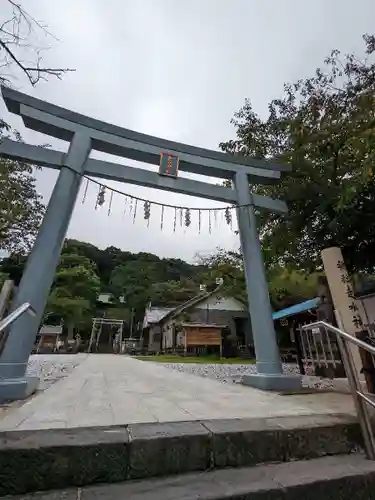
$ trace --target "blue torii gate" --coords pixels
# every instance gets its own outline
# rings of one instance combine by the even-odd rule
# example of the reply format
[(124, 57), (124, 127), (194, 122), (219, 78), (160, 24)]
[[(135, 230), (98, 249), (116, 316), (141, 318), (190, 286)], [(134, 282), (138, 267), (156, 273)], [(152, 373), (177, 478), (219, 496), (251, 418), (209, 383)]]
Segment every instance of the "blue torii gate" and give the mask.
[[(23, 315), (12, 327), (0, 358), (0, 401), (24, 398), (35, 390), (39, 380), (25, 376), (28, 361), (54, 278), (61, 251), (83, 175), (130, 183), (219, 201), (239, 206), (237, 210), (238, 225), (243, 256), (250, 315), (257, 361), (257, 373), (244, 376), (244, 383), (267, 390), (293, 389), (301, 385), (300, 377), (283, 375), (272, 317), (267, 284), (259, 239), (257, 232), (254, 207), (284, 213), (288, 211), (285, 202), (250, 193), (249, 184), (272, 183), (279, 181), (282, 171), (289, 171), (291, 167), (270, 161), (248, 158), (243, 158), (146, 135), (106, 123), (68, 110), (5, 87), (1, 87), (2, 96), (9, 111), (21, 116), (26, 127), (70, 143), (68, 154), (49, 149), (5, 139), (0, 143), (0, 156), (60, 170), (45, 215), (22, 277), (13, 306), (14, 309), (25, 302), (31, 302), (36, 312), (36, 317)], [(179, 158), (179, 170), (231, 180), (234, 188), (223, 187), (189, 179), (162, 176), (157, 173), (106, 161), (89, 158), (91, 149), (152, 164), (159, 164), (161, 151)]]

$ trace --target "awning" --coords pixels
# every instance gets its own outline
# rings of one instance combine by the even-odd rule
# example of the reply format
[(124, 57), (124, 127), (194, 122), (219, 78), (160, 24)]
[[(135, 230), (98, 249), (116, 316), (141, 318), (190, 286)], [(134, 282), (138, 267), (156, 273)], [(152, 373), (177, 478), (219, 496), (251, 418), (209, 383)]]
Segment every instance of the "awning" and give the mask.
[(320, 298), (316, 296), (316, 298), (305, 301), (301, 303), (284, 309), (276, 312), (272, 314), (273, 320), (276, 320), (291, 316), (313, 309), (317, 308), (320, 302)]

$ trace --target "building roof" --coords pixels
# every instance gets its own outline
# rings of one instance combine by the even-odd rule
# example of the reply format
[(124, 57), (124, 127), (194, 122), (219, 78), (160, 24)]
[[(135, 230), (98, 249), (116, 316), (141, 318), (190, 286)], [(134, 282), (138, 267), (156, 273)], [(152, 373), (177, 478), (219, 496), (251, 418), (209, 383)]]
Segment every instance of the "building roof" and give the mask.
[(320, 302), (320, 298), (316, 296), (316, 298), (308, 300), (276, 312), (272, 314), (273, 320), (277, 320), (294, 315), (305, 312), (311, 309), (316, 309)]
[(39, 335), (61, 335), (62, 333), (63, 328), (62, 325), (56, 325), (58, 326), (50, 325), (44, 325), (40, 328), (39, 332)]
[(173, 309), (168, 315), (173, 317), (177, 315), (199, 303), (205, 300), (213, 295), (217, 292), (218, 292), (222, 285), (220, 285), (210, 292), (205, 291)]
[(181, 326), (183, 327), (187, 327), (212, 328), (223, 329), (227, 327), (228, 326), (223, 324), (209, 323), (182, 323)]
[(175, 310), (175, 308), (166, 308), (156, 307), (152, 307), (147, 309), (146, 308), (143, 327), (145, 328), (151, 324), (157, 324), (163, 319), (171, 312)]
[(216, 293), (222, 288), (222, 284), (221, 284), (210, 292), (204, 292), (196, 296), (182, 304), (178, 306), (171, 308), (156, 308), (150, 307), (146, 308), (144, 321), (143, 324), (143, 328), (145, 328), (151, 324), (157, 324), (165, 320), (170, 317), (173, 317), (192, 307), (198, 303), (202, 302)]

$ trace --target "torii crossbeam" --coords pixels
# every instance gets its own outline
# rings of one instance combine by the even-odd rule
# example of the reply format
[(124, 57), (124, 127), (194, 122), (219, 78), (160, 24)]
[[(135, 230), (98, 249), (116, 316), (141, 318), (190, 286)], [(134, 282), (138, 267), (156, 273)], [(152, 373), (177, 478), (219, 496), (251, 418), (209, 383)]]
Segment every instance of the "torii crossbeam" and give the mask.
[[(80, 186), (82, 175), (86, 175), (140, 185), (224, 202), (240, 206), (237, 210), (238, 224), (243, 255), (250, 315), (257, 361), (257, 374), (245, 376), (244, 382), (263, 389), (278, 390), (295, 388), (301, 384), (300, 377), (283, 375), (272, 317), (267, 284), (261, 250), (257, 232), (254, 207), (284, 213), (288, 210), (284, 202), (250, 193), (249, 184), (276, 183), (291, 167), (270, 161), (240, 157), (174, 142), (125, 129), (68, 110), (5, 87), (1, 87), (3, 98), (9, 111), (21, 116), (26, 127), (69, 142), (68, 154), (6, 139), (0, 145), (0, 156), (61, 170), (60, 171), (35, 243), (27, 262), (13, 306), (14, 309), (24, 302), (31, 302), (36, 312), (35, 318), (23, 316), (12, 327), (0, 358), (0, 401), (24, 398), (36, 388), (37, 380), (25, 377), (28, 358), (33, 346), (59, 261), (60, 253)], [(180, 178), (172, 178), (142, 169), (90, 158), (91, 149), (152, 164), (159, 164), (161, 151), (178, 158), (179, 170), (232, 180), (233, 188), (222, 187), (203, 182)]]

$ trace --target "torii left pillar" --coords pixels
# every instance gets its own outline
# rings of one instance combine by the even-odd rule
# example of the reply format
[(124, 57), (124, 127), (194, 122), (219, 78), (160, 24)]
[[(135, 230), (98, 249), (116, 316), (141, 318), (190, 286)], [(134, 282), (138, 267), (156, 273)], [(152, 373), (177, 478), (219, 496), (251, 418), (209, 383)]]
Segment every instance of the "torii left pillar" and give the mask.
[(10, 329), (4, 349), (0, 357), (0, 402), (25, 398), (35, 391), (39, 382), (39, 378), (26, 376), (28, 359), (37, 335), (59, 260), (61, 251), (79, 190), (84, 167), (91, 149), (91, 138), (82, 132), (74, 134), (64, 164), (61, 169), (47, 208), (41, 227), (30, 255), (17, 292), (13, 307), (15, 309), (25, 302), (31, 303), (36, 312), (36, 316), (24, 315), (19, 318)]

